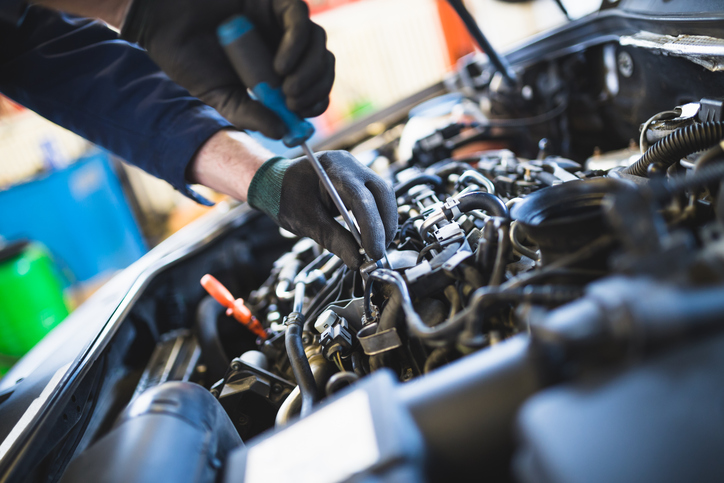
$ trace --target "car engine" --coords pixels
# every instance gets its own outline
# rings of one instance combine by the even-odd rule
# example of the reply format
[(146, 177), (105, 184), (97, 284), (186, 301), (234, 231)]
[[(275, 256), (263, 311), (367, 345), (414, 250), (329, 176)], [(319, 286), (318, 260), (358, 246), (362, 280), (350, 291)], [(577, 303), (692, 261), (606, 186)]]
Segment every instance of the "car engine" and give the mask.
[(529, 481), (715, 481), (723, 474), (720, 404), (724, 371), (722, 321), (724, 317), (724, 113), (724, 79), (715, 57), (665, 47), (678, 38), (666, 32), (687, 28), (691, 42), (716, 43), (717, 19), (703, 18), (686, 24), (643, 19), (612, 8), (534, 41), (508, 55), (516, 79), (511, 83), (486, 56), (468, 56), (444, 83), (364, 124), (377, 127), (330, 139), (322, 148), (347, 149), (388, 180), (396, 195), (400, 227), (383, 260), (367, 262), (356, 272), (311, 240), (280, 232), (267, 218), (246, 208), (225, 237), (155, 278), (127, 311), (100, 366), (85, 375), (94, 410), (78, 405), (78, 421), (87, 421), (69, 453), (47, 452), (57, 460), (70, 461), (67, 471), (42, 469), (49, 481), (216, 481)]

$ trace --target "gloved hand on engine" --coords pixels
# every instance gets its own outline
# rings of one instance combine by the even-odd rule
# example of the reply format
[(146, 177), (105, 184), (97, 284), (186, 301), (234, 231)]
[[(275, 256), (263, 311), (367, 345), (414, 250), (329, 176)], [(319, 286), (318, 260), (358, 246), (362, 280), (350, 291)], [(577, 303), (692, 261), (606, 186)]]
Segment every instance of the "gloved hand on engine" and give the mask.
[(286, 133), (286, 128), (279, 118), (264, 106), (250, 98), (246, 89), (233, 69), (220, 45), (216, 35), (216, 28), (233, 15), (242, 14), (250, 18), (274, 54), (274, 69), (283, 81), (282, 86), (289, 108), (304, 118), (317, 116), (323, 113), (329, 104), (329, 95), (334, 79), (335, 58), (326, 48), (326, 35), (323, 29), (311, 21), (306, 3), (301, 0), (216, 0), (209, 2), (194, 0), (133, 0), (121, 29), (122, 38), (139, 44), (170, 78), (219, 112), (237, 128), (258, 131), (271, 138), (279, 139)]
[[(277, 157), (266, 162), (258, 169), (249, 186), (248, 201), (254, 207), (266, 213), (282, 227), (300, 236), (310, 237), (338, 256), (351, 268), (356, 270), (363, 263), (363, 258), (351, 233), (334, 219), (339, 213), (306, 157), (293, 160)], [(341, 151), (318, 152), (318, 158), (345, 204), (352, 212), (359, 226), (364, 249), (373, 260), (383, 259), (385, 250), (396, 234), (398, 217), (395, 197), (390, 187), (371, 170), (360, 163), (349, 153)]]

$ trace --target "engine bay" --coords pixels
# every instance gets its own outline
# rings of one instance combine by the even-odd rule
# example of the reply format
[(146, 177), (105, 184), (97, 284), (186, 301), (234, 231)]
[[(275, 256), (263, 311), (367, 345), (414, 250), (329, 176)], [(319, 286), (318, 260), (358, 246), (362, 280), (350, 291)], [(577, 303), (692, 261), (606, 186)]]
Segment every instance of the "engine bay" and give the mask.
[[(30, 472), (46, 481), (437, 481), (490, 479), (494, 481), (579, 481), (598, 468), (601, 481), (667, 481), (680, 474), (702, 482), (723, 468), (707, 450), (662, 463), (660, 459), (690, 442), (720, 449), (721, 436), (707, 432), (709, 422), (692, 417), (673, 439), (665, 426), (672, 414), (655, 403), (666, 397), (690, 409), (719, 397), (724, 299), (724, 197), (722, 74), (689, 59), (582, 32), (606, 16), (571, 26), (509, 54), (518, 82), (511, 86), (483, 56), (466, 57), (445, 83), (445, 93), (421, 103), (365, 140), (327, 146), (347, 149), (388, 180), (398, 201), (399, 229), (384, 258), (353, 271), (313, 241), (281, 232), (269, 219), (244, 207), (230, 208), (233, 221), (201, 250), (167, 263), (168, 267), (142, 286), (97, 363), (86, 374), (69, 407), (77, 407), (59, 441)], [(675, 394), (636, 380), (607, 399), (592, 400), (612, 384), (666, 366), (702, 382)], [(605, 460), (635, 454), (628, 472), (618, 473), (605, 466)], [(663, 449), (654, 456), (643, 450), (655, 442)]]

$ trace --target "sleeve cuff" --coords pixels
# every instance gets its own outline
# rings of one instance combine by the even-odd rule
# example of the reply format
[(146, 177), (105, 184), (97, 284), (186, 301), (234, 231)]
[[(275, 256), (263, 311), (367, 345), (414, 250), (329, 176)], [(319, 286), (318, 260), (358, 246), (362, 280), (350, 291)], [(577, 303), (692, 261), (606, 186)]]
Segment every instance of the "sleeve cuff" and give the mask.
[(209, 200), (192, 189), (191, 186), (187, 184), (184, 188), (179, 190), (183, 194), (189, 198), (202, 205), (207, 206), (213, 206), (216, 204)]
[(292, 162), (286, 158), (277, 156), (266, 161), (257, 171), (252, 179), (248, 191), (248, 202), (252, 207), (264, 212), (275, 220), (278, 220), (283, 180), (287, 169)]
[(188, 165), (204, 143), (221, 129), (233, 128), (233, 126), (209, 106), (199, 106), (189, 111), (186, 115), (178, 117), (165, 132), (164, 141), (159, 144), (154, 154), (157, 160), (153, 174), (165, 180), (184, 195), (203, 205), (212, 206), (215, 204), (199, 194), (191, 188), (185, 175)]

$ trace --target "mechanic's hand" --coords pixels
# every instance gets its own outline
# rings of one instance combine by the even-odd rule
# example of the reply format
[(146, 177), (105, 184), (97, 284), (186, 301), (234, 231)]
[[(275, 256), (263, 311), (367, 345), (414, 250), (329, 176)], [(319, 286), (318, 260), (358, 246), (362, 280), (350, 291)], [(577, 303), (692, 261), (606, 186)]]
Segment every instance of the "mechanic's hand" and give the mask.
[(186, 0), (133, 0), (121, 30), (121, 37), (145, 48), (150, 56), (169, 77), (201, 100), (213, 107), (238, 128), (258, 131), (273, 139), (279, 139), (286, 133), (286, 127), (278, 117), (261, 104), (251, 99), (220, 46), (216, 33), (216, 28), (233, 15), (242, 14), (250, 18), (274, 54), (274, 69), (283, 81), (282, 86), (289, 108), (304, 118), (318, 116), (325, 111), (329, 103), (329, 95), (334, 79), (335, 58), (326, 48), (326, 35), (323, 29), (311, 21), (306, 3), (301, 0), (216, 0), (212, 1)]
[[(350, 232), (334, 219), (339, 213), (307, 158), (303, 157), (293, 160), (273, 158), (259, 168), (249, 186), (248, 201), (254, 207), (268, 214), (282, 227), (300, 236), (310, 237), (338, 256), (352, 269), (358, 269), (363, 261), (358, 245)], [(385, 250), (396, 234), (398, 216), (395, 196), (390, 187), (371, 170), (360, 163), (349, 153), (341, 151), (318, 152), (318, 157), (345, 204), (352, 212), (359, 226), (364, 249), (373, 260), (383, 259)]]

